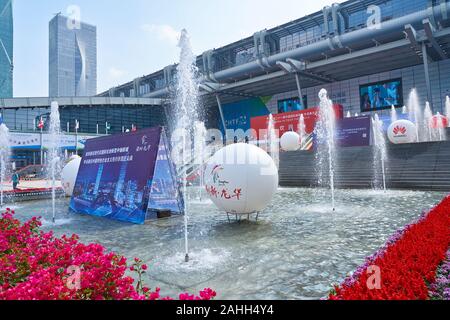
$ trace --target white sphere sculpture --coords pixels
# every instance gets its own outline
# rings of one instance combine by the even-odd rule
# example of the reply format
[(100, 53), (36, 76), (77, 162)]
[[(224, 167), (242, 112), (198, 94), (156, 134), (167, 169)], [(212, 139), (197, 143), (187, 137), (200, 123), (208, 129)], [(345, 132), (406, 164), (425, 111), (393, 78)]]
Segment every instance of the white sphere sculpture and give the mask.
[(61, 175), (61, 183), (64, 190), (67, 196), (72, 196), (77, 177), (79, 168), (82, 160), (80, 157), (75, 157), (70, 161), (69, 161), (63, 169)]
[(239, 143), (230, 145), (218, 151), (207, 163), (205, 169), (205, 186), (210, 198), (219, 209), (231, 214), (237, 214), (241, 215), (255, 213), (264, 210), (271, 201), (278, 188), (278, 171), (274, 161), (265, 151), (256, 146), (249, 144)]
[(400, 144), (413, 143), (417, 141), (417, 133), (415, 124), (408, 120), (399, 120), (392, 123), (388, 129), (388, 137), (391, 143), (396, 144)]
[(287, 151), (295, 151), (299, 150), (300, 146), (300, 136), (296, 132), (290, 131), (292, 132), (288, 132), (284, 133), (280, 140), (280, 142), (282, 150)]

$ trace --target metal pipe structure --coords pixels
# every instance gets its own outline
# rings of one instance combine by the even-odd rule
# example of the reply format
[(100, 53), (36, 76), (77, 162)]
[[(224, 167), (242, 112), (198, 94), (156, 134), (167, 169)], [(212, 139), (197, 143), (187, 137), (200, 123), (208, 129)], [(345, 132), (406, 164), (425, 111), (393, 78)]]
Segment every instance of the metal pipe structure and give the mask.
[[(423, 24), (423, 20), (428, 18), (432, 21), (444, 19), (450, 12), (450, 1), (401, 17), (391, 20), (383, 22), (379, 28), (367, 28), (354, 31), (342, 35), (336, 34), (329, 38), (316, 43), (266, 57), (264, 57), (264, 64), (266, 68), (276, 67), (277, 61), (284, 61), (287, 59), (294, 59), (301, 60), (311, 56), (321, 54), (321, 53), (340, 48), (350, 47), (354, 44), (369, 39), (373, 39), (380, 36), (386, 37), (395, 33), (399, 33), (404, 31), (406, 25), (418, 26)], [(212, 74), (214, 79), (219, 82), (224, 82), (231, 81), (246, 75), (262, 71), (261, 62), (261, 58), (253, 61), (221, 71)], [(145, 96), (152, 98), (164, 96), (169, 93), (169, 89), (165, 88), (151, 93)]]

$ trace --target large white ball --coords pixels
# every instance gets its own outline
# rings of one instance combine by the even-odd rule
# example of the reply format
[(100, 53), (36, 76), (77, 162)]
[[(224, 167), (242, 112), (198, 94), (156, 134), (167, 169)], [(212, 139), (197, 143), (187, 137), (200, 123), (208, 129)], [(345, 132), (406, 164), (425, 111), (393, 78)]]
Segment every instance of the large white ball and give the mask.
[(295, 132), (292, 131), (284, 133), (280, 140), (280, 142), (282, 150), (287, 151), (295, 151), (299, 150), (300, 146), (300, 135)]
[(415, 124), (408, 120), (399, 120), (392, 123), (388, 129), (388, 137), (391, 143), (396, 144), (400, 144), (413, 143), (417, 141), (417, 133)]
[(263, 150), (256, 146), (249, 144), (239, 143), (230, 145), (218, 151), (208, 162), (205, 169), (205, 184), (209, 197), (219, 209), (232, 214), (249, 214), (259, 212), (265, 209), (271, 201), (277, 190), (278, 186), (278, 170), (272, 158)]
[(75, 157), (66, 164), (66, 165), (63, 169), (61, 175), (61, 183), (64, 190), (67, 196), (72, 196), (78, 173), (79, 168), (81, 163), (81, 158), (79, 157)]

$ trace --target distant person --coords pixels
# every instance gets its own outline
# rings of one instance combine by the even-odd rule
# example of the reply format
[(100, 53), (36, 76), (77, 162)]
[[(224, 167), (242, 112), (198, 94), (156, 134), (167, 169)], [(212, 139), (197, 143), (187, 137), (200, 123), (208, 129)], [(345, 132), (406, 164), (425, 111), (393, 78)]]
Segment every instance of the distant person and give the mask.
[(17, 187), (19, 183), (20, 179), (19, 175), (15, 170), (12, 176), (12, 178), (13, 190), (17, 190), (18, 189)]
[(362, 97), (362, 109), (365, 110), (371, 110), (372, 106), (370, 101), (370, 97), (368, 93), (364, 93), (364, 95)]
[(375, 88), (374, 93), (372, 104), (372, 107), (377, 110), (382, 108), (383, 106), (383, 99), (382, 97), (380, 88)]

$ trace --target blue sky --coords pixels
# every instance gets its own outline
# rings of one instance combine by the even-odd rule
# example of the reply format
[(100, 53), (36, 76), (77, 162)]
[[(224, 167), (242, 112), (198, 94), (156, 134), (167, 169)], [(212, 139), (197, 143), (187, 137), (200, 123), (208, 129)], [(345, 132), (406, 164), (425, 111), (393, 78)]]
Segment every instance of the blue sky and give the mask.
[(55, 13), (61, 12), (66, 15), (68, 6), (75, 5), (81, 9), (81, 20), (97, 26), (98, 66), (98, 91), (101, 92), (111, 87), (155, 71), (177, 61), (178, 52), (177, 43), (177, 34), (183, 27), (189, 31), (195, 53), (200, 54), (206, 50), (218, 47), (251, 35), (256, 31), (275, 26), (317, 11), (335, 1), (329, 0), (304, 1), (298, 0), (132, 0), (80, 0), (76, 1), (56, 0), (15, 0), (14, 5), (14, 51), (14, 96), (19, 97), (48, 96), (48, 23)]

